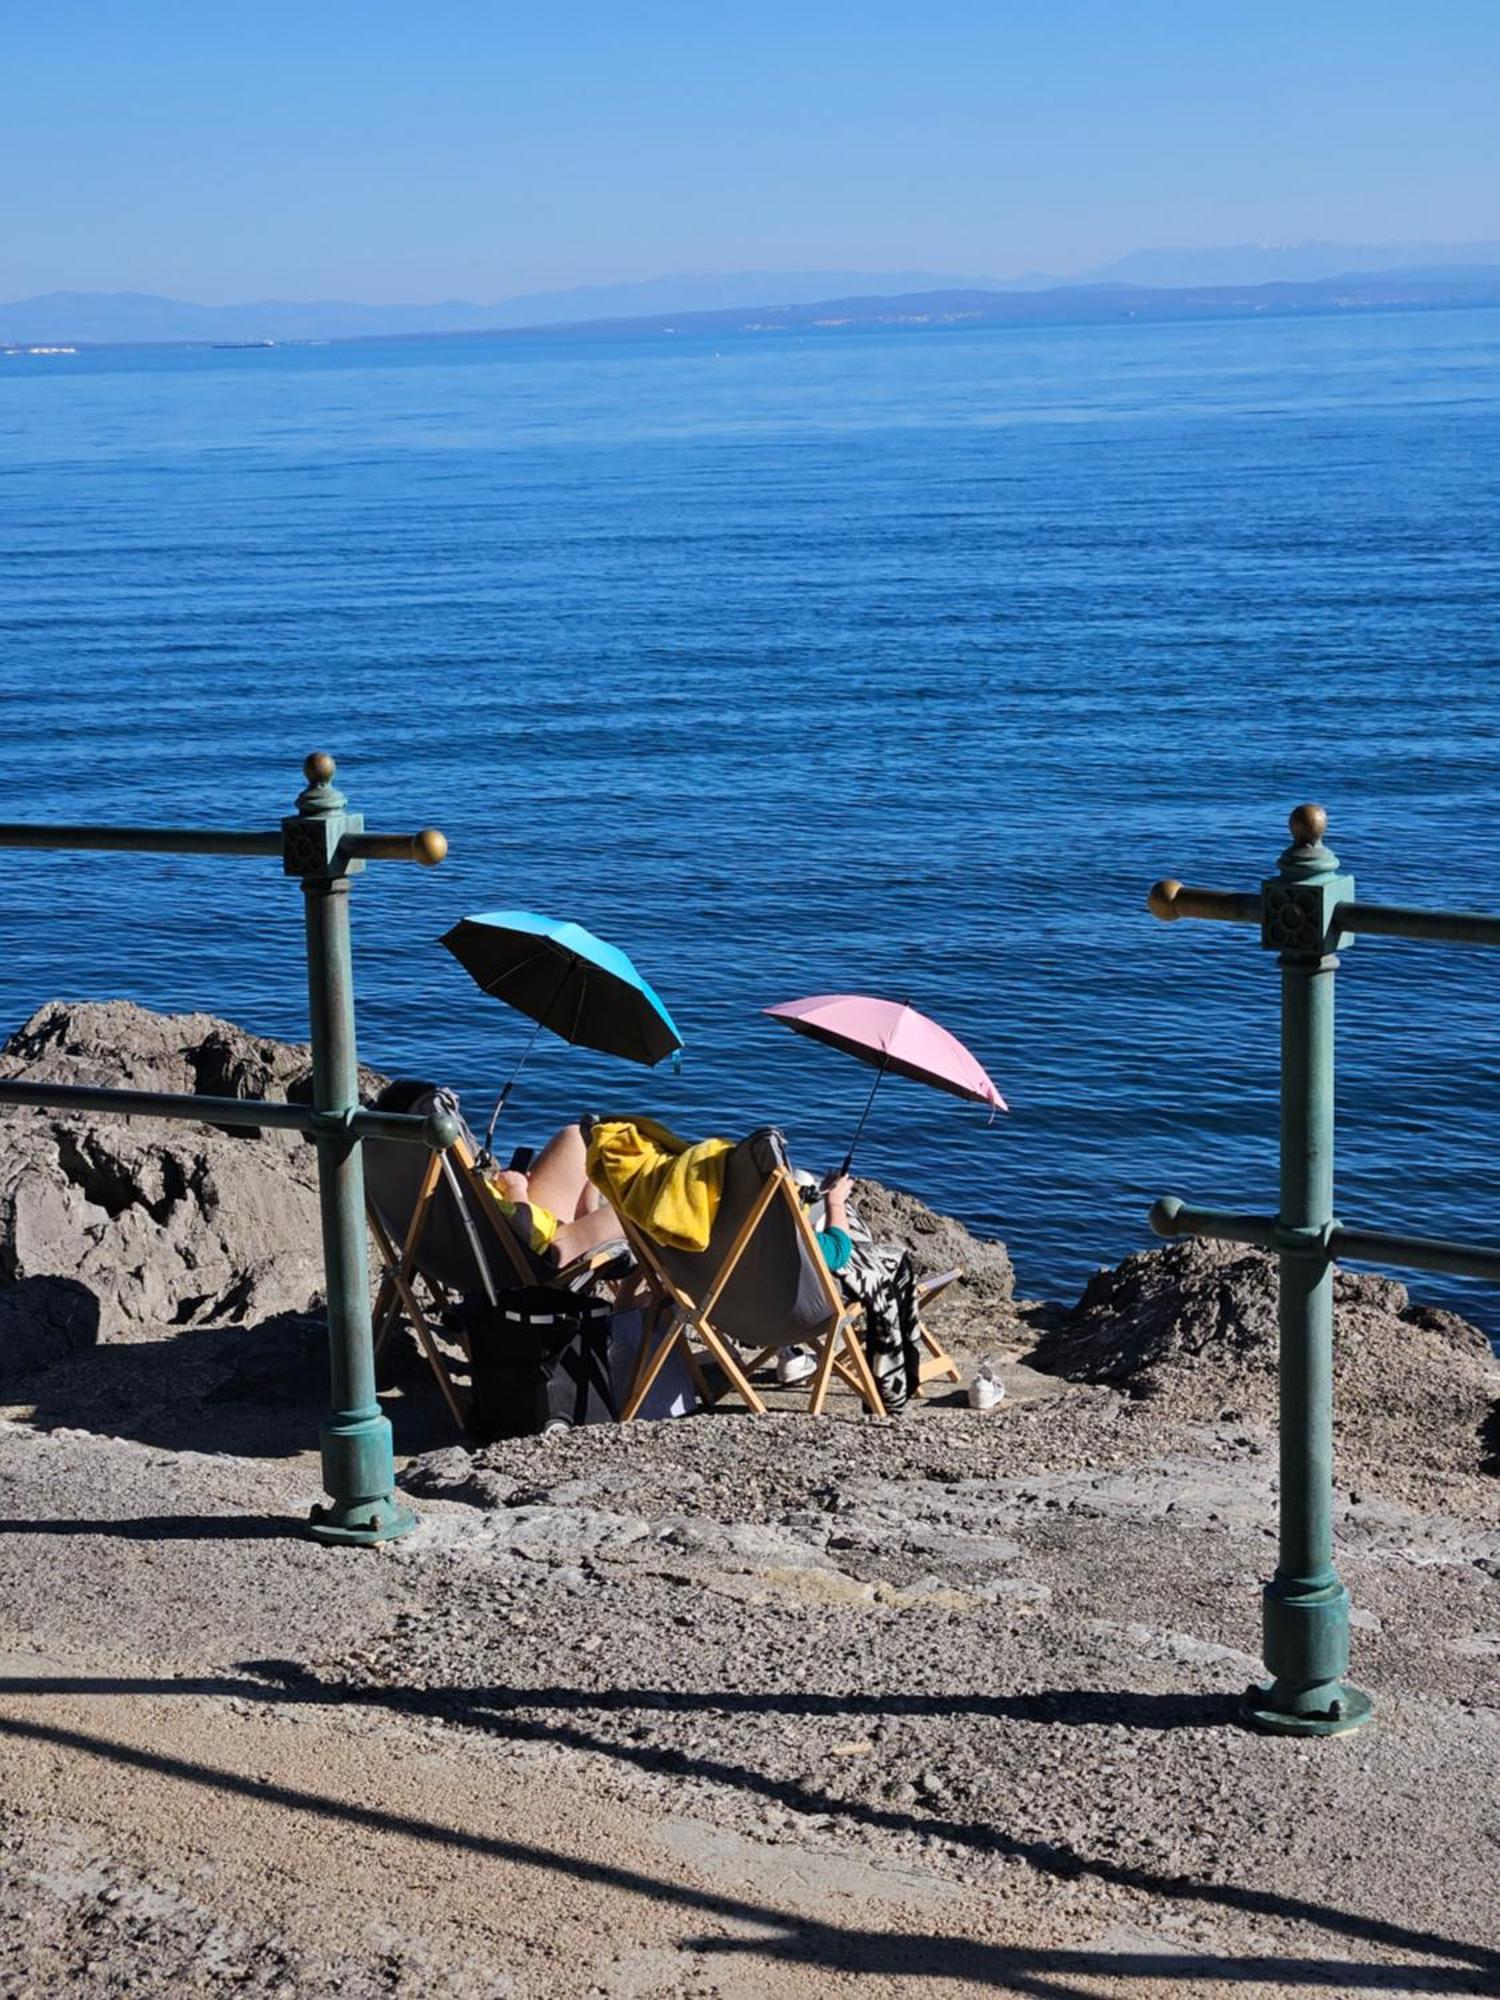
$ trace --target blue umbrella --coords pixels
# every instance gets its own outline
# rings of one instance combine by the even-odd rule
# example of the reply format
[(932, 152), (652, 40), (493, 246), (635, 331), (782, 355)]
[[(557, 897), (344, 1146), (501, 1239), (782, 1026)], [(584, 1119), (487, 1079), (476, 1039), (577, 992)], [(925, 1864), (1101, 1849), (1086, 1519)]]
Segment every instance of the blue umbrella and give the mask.
[(543, 1027), (567, 1042), (651, 1066), (682, 1047), (682, 1038), (664, 1005), (624, 952), (577, 924), (519, 910), (501, 910), (466, 916), (440, 939), (484, 991), (536, 1021), (536, 1027), (498, 1101), (490, 1125), (490, 1133)]

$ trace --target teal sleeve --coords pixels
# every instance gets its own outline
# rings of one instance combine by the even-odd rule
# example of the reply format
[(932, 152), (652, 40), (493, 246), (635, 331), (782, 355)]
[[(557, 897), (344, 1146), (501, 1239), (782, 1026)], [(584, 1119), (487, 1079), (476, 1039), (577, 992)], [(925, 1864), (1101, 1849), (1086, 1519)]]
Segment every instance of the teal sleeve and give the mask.
[(830, 1271), (836, 1273), (842, 1270), (849, 1264), (852, 1254), (852, 1239), (844, 1229), (831, 1228), (825, 1231), (816, 1232), (820, 1250)]

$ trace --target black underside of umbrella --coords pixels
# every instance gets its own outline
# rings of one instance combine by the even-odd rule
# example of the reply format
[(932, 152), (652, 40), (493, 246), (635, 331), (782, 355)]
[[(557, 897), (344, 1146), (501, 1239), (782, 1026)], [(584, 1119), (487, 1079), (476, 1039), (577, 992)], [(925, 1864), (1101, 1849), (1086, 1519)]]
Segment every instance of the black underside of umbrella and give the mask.
[(441, 939), (483, 991), (539, 1023), (568, 1043), (650, 1066), (670, 1055), (679, 1044), (655, 1008), (637, 988), (549, 940), (464, 921)]

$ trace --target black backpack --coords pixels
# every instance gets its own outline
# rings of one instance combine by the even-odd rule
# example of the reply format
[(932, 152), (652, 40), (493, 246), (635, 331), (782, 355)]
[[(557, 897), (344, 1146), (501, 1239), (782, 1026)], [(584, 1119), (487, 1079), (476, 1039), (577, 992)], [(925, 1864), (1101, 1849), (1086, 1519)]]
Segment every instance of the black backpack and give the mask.
[(469, 1430), (478, 1440), (537, 1434), (551, 1428), (616, 1420), (609, 1368), (610, 1304), (555, 1288), (536, 1286), (502, 1292), (495, 1304), (469, 1298), (461, 1310), (472, 1361)]

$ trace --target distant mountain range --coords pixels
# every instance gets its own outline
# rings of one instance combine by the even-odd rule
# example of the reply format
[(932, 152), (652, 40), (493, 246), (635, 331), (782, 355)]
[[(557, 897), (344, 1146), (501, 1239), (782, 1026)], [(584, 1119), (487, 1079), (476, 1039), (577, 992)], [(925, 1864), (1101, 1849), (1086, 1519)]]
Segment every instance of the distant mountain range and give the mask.
[(1130, 312), (1151, 316), (1402, 304), (1479, 303), (1500, 280), (1500, 241), (1462, 244), (1231, 246), (1194, 250), (1144, 250), (1070, 278), (1034, 272), (1006, 279), (913, 272), (771, 272), (675, 277), (516, 296), (491, 305), (449, 300), (427, 305), (380, 305), (335, 301), (274, 301), (208, 306), (140, 293), (56, 292), (0, 306), (0, 345), (298, 341), (633, 325), (643, 331), (666, 324), (728, 330), (752, 313), (755, 325), (819, 325), (832, 319), (856, 323), (1104, 317)]
[(528, 336), (565, 340), (571, 337), (856, 331), (880, 327), (932, 328), (964, 326), (1224, 319), (1469, 306), (1500, 306), (1500, 266), (1347, 275), (1305, 283), (1167, 288), (1108, 284), (1003, 293), (971, 289), (827, 300), (792, 306), (742, 308), (600, 320), (524, 330)]

